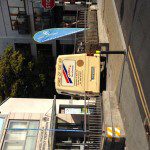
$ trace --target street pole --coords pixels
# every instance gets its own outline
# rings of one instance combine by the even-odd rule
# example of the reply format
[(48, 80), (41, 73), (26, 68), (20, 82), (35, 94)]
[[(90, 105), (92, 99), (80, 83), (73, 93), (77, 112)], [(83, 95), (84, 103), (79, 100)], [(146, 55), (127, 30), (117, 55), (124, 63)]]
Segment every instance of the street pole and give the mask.
[(84, 97), (84, 148), (85, 150), (86, 142), (86, 121), (87, 123), (86, 118), (86, 94)]
[(100, 54), (121, 54), (125, 55), (127, 52), (122, 50), (120, 51), (99, 51)]

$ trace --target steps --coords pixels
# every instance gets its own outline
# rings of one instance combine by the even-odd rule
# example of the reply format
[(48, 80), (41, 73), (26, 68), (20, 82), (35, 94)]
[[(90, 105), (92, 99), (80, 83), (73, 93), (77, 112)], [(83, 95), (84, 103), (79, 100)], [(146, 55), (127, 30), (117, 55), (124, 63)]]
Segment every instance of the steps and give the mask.
[[(98, 29), (97, 16), (97, 12), (96, 10), (92, 10), (92, 11), (86, 8), (86, 7), (83, 9), (78, 11), (78, 15), (77, 20), (78, 21), (77, 26), (79, 28), (87, 28), (89, 29), (85, 31), (77, 34), (76, 35), (75, 53), (95, 53), (95, 52), (99, 47)], [(80, 48), (81, 47), (83, 48)]]
[(88, 120), (89, 118), (89, 134), (87, 135), (88, 137), (87, 136), (88, 142), (88, 147), (85, 149), (90, 150), (100, 150), (101, 146), (102, 130), (102, 112), (101, 97), (94, 99), (90, 99), (88, 103), (88, 107), (91, 111), (92, 110), (90, 114)]
[(89, 28), (91, 29), (87, 30), (86, 35), (86, 46), (85, 44), (86, 53), (95, 53), (95, 50), (98, 49), (99, 45), (98, 47), (99, 42), (98, 37), (98, 30), (97, 15), (97, 11), (94, 10), (90, 11), (89, 9), (88, 13), (87, 17), (88, 16), (87, 20), (88, 24), (88, 28)]
[[(85, 51), (85, 37), (86, 31), (82, 32), (81, 32), (76, 35), (76, 52), (79, 53), (84, 53)], [(87, 9), (85, 8), (82, 10), (78, 11), (78, 20), (77, 18), (78, 22), (77, 27), (80, 28), (88, 28), (87, 23)]]

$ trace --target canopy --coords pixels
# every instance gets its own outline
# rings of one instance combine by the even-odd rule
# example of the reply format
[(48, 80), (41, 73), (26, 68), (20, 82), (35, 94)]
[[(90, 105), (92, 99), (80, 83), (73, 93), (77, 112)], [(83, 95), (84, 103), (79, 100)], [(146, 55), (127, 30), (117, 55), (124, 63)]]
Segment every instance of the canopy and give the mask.
[(85, 28), (54, 28), (50, 29), (47, 29), (40, 31), (35, 34), (33, 38), (36, 42), (41, 43), (48, 41), (57, 39), (58, 38), (66, 36), (80, 32), (84, 31), (85, 30), (87, 29)]

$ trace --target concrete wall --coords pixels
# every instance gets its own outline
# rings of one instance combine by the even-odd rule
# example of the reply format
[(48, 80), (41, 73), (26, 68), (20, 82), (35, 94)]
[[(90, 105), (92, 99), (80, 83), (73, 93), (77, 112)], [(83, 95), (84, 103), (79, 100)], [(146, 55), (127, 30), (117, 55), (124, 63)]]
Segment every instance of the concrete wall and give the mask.
[[(10, 98), (4, 102), (0, 107), (0, 113), (1, 111), (0, 117), (5, 116), (5, 120), (4, 127), (3, 129), (7, 128), (10, 119), (11, 120), (22, 120), (20, 121), (27, 120), (31, 120), (31, 121), (35, 120), (39, 121), (39, 128), (41, 129), (38, 133), (36, 146), (36, 150), (39, 150), (44, 149), (43, 146), (46, 150), (48, 149), (53, 150), (54, 134), (54, 132), (50, 132), (47, 130), (43, 130), (46, 128), (55, 129), (56, 115), (54, 101), (53, 99), (43, 99), (25, 98)], [(56, 102), (57, 113), (58, 115), (57, 117), (69, 123), (81, 123), (81, 119), (82, 121), (84, 117), (84, 115), (58, 114), (60, 105), (84, 105), (84, 100), (75, 100), (57, 99)], [(2, 147), (3, 141), (6, 131), (7, 130), (3, 130), (2, 133), (2, 137), (0, 140), (0, 148)], [(46, 117), (48, 120), (43, 119)], [(45, 144), (42, 143), (46, 142), (45, 143)]]
[(53, 148), (48, 148), (50, 144), (51, 144), (50, 146), (52, 147), (53, 143), (51, 143), (49, 143), (49, 139), (54, 138), (52, 134), (47, 130), (44, 131), (44, 129), (49, 128), (50, 128), (51, 116), (51, 114), (48, 114), (47, 119), (49, 120), (45, 121), (43, 118), (46, 116), (43, 114), (35, 113), (31, 113), (29, 112), (27, 113), (12, 113), (8, 114), (5, 118), (5, 122), (3, 126), (2, 137), (1, 135), (0, 144), (0, 148), (1, 150), (3, 145), (3, 141), (5, 137), (5, 135), (7, 130), (5, 130), (8, 126), (10, 120), (16, 120), (27, 121), (25, 120), (32, 121), (39, 121), (39, 129), (43, 129), (43, 130), (39, 130), (38, 132), (36, 146), (35, 150), (39, 150), (43, 148), (41, 147), (45, 147), (45, 149), (48, 149), (53, 150), (51, 149)]
[(39, 99), (23, 98), (10, 98), (0, 106), (0, 108), (1, 114), (18, 113), (45, 113), (49, 110), (50, 115), (52, 110), (53, 109), (49, 109), (53, 106), (53, 99)]
[[(52, 99), (44, 99), (26, 98), (10, 98), (4, 102), (0, 107), (0, 117), (5, 117), (5, 120), (3, 128), (2, 133), (1, 132), (2, 137), (0, 140), (0, 150), (2, 147), (3, 141), (5, 136), (6, 130), (5, 130), (8, 126), (9, 120), (19, 120), (24, 121), (28, 120), (29, 121), (33, 121), (34, 120), (39, 121), (39, 129), (38, 133), (36, 146), (36, 150), (46, 149), (53, 150), (54, 138), (54, 132), (50, 132), (47, 130), (43, 130), (47, 128), (54, 129), (55, 129), (56, 117), (55, 101)], [(81, 123), (82, 120), (83, 122), (84, 115), (59, 114), (59, 109), (60, 105), (84, 105), (84, 100), (77, 100), (61, 99), (57, 99), (56, 102), (57, 113), (57, 117), (69, 123)]]
[(12, 46), (15, 43), (29, 43), (31, 44), (32, 52), (33, 56), (36, 56), (36, 50), (35, 43), (32, 38), (33, 33), (35, 32), (33, 26), (33, 12), (31, 3), (32, 5), (31, 1), (26, 0), (26, 8), (27, 12), (30, 16), (31, 26), (31, 34), (25, 35), (20, 35), (17, 30), (12, 30), (11, 25), (9, 13), (7, 2), (6, 0), (0, 0), (0, 13), (1, 11), (0, 20), (0, 34), (1, 32), (0, 41), (0, 54), (2, 53), (7, 46), (11, 44)]
[[(73, 125), (73, 123), (77, 124), (81, 124), (81, 123), (84, 119), (84, 115), (80, 115), (74, 114), (76, 115), (70, 114), (57, 114), (57, 117), (61, 119), (59, 120), (62, 120), (67, 123), (72, 123)], [(59, 122), (58, 121), (58, 123), (59, 123)]]
[[(26, 35), (23, 35), (19, 34), (17, 30), (12, 30), (11, 25), (10, 19), (8, 6), (7, 4), (7, 0), (0, 0), (0, 54), (2, 53), (7, 46), (11, 44), (12, 45), (15, 43), (27, 43), (31, 44), (31, 51), (32, 55), (36, 57), (37, 56), (36, 45), (37, 44), (32, 38), (35, 32), (34, 27), (34, 18), (33, 14), (32, 1), (30, 0), (25, 0), (27, 14), (30, 16), (31, 29), (31, 33)], [(67, 44), (74, 44), (74, 36), (67, 36), (69, 37), (61, 38), (60, 37), (60, 41)], [(55, 40), (51, 41), (44, 44), (52, 44), (52, 46), (53, 56), (56, 57), (56, 41)], [(77, 6), (71, 7), (72, 6), (67, 6), (66, 5), (65, 10), (76, 10), (77, 8)]]
[[(104, 7), (102, 11), (103, 11), (102, 17), (106, 25), (106, 30), (108, 37), (110, 45), (110, 51), (115, 50), (122, 51), (126, 49), (125, 44), (125, 43), (121, 41), (123, 41), (121, 32), (121, 27), (119, 25), (117, 16), (116, 12), (111, 8), (114, 7), (112, 1), (105, 0), (105, 3), (103, 3)], [(110, 71), (108, 73), (109, 78), (107, 84), (108, 89), (112, 91), (116, 91), (116, 90), (118, 83), (118, 79), (121, 72), (121, 69), (123, 61), (123, 56), (121, 55), (109, 55), (109, 65), (106, 67), (108, 67)]]
[(69, 100), (63, 99), (58, 99), (56, 103), (56, 114), (59, 114), (59, 109), (60, 105), (66, 105), (64, 106), (69, 105), (69, 106), (74, 105), (79, 105), (80, 107), (80, 105), (83, 106), (84, 106), (84, 100), (75, 100), (69, 99), (71, 100), (67, 99)]
[(0, 0), (0, 21), (1, 19), (0, 24), (0, 28), (1, 26), (0, 33), (0, 38), (2, 36), (6, 36), (6, 30), (5, 32), (6, 28), (5, 30), (4, 16), (2, 9), (2, 5)]
[[(116, 55), (118, 56), (109, 56), (108, 62), (107, 85), (107, 90), (111, 90), (115, 92), (116, 92), (117, 97), (119, 104), (120, 109), (126, 133), (126, 141), (127, 149), (132, 150), (140, 150), (142, 149), (147, 150), (149, 149), (145, 131), (142, 120), (137, 100), (137, 94), (135, 90), (135, 84), (133, 83), (133, 79), (128, 60), (128, 58), (124, 58), (123, 56)], [(104, 6), (103, 13), (104, 11), (103, 17), (106, 27), (110, 44), (110, 50), (121, 50), (126, 49), (126, 45), (123, 34), (122, 29), (120, 25), (119, 19), (114, 1), (115, 0), (105, 0), (103, 4), (104, 4)], [(126, 30), (128, 30), (128, 25), (130, 24), (126, 24)], [(129, 7), (133, 7), (132, 5)], [(125, 9), (129, 9), (131, 8), (127, 8)], [(118, 3), (120, 4), (119, 0)]]
[[(46, 113), (47, 111), (51, 114), (52, 109), (51, 109), (53, 105), (53, 99), (44, 99), (28, 98), (10, 98), (0, 106), (0, 110), (1, 114), (5, 114), (14, 113), (29, 113), (27, 112), (34, 113)], [(60, 105), (66, 106), (79, 105), (83, 106), (84, 104), (84, 100), (80, 100), (64, 99), (57, 99), (56, 102), (56, 114), (59, 114), (59, 109)]]
[[(45, 145), (45, 149), (50, 149), (48, 148), (49, 146), (48, 141), (49, 141), (51, 145), (52, 148), (53, 143), (51, 142), (54, 142), (48, 139), (53, 139), (54, 134), (49, 134), (51, 133), (47, 130), (44, 131), (45, 128), (50, 128), (50, 124), (56, 120), (52, 120), (50, 119), (54, 117), (50, 115), (54, 115), (52, 112), (53, 100), (51, 99), (36, 99), (18, 98), (10, 98), (0, 106), (0, 113), (1, 111), (0, 117), (1, 115), (5, 116), (5, 122), (3, 128), (2, 134), (2, 138), (0, 140), (0, 150), (2, 147), (3, 141), (7, 130), (3, 130), (6, 129), (8, 126), (9, 120), (16, 120), (27, 121), (25, 120), (31, 121), (29, 120), (33, 121), (34, 120), (39, 121), (39, 128), (44, 130), (39, 130), (38, 133), (37, 137), (36, 150), (37, 150), (41, 149), (42, 145), (44, 147)], [(48, 117), (46, 118), (48, 119), (47, 121), (42, 118)], [(51, 127), (55, 128), (55, 126), (53, 126)], [(45, 144), (41, 144), (44, 143), (45, 140)], [(55, 123), (53, 124), (55, 125)], [(48, 115), (45, 115), (46, 114)]]
[(99, 43), (108, 43), (108, 37), (106, 31), (106, 29), (104, 23), (103, 16), (102, 18), (103, 12), (103, 2), (104, 1), (100, 0), (99, 1), (97, 4), (97, 13), (98, 27), (98, 31)]

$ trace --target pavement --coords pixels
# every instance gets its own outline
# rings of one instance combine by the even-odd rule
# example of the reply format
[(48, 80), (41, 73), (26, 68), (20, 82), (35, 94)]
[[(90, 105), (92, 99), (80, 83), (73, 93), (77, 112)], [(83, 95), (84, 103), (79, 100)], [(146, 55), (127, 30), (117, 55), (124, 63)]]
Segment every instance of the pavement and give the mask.
[(118, 105), (117, 99), (115, 93), (111, 91), (104, 91), (103, 94), (103, 105), (104, 121), (104, 125), (107, 129), (107, 127), (112, 127), (114, 128), (119, 127), (120, 129), (120, 137), (125, 137), (124, 125), (123, 124), (120, 112)]
[(150, 24), (150, 2), (149, 0), (135, 1), (127, 0), (121, 3), (117, 0), (115, 0), (118, 13), (119, 15), (121, 12), (122, 11), (123, 12), (121, 16), (119, 16), (120, 21), (121, 19), (121, 24), (127, 47), (128, 49), (130, 45), (130, 47), (136, 66), (143, 90), (147, 105), (147, 106), (150, 111), (150, 89), (149, 85), (150, 81), (149, 75), (150, 77), (150, 66), (148, 65), (149, 63), (150, 53), (149, 48), (150, 50), (150, 34), (149, 30)]
[[(142, 106), (141, 104), (139, 108), (139, 99), (138, 90), (136, 91), (137, 84), (134, 80), (133, 71), (131, 70), (130, 61), (128, 56), (125, 57), (120, 55), (112, 55), (108, 57), (107, 72), (107, 91), (113, 91), (116, 95), (117, 100), (119, 104), (119, 110), (120, 110), (126, 134), (126, 145), (128, 150), (149, 150), (148, 140), (146, 134), (143, 123), (144, 116), (141, 115), (141, 110)], [(120, 12), (120, 8), (123, 9), (123, 6), (132, 4), (131, 3), (127, 4), (129, 2), (121, 1), (126, 3), (122, 6), (118, 6), (122, 3), (118, 0), (116, 0), (117, 8), (113, 0), (100, 0), (99, 3), (102, 2), (103, 7), (102, 12), (102, 20), (104, 23), (107, 35), (109, 40), (110, 46), (110, 50), (128, 50), (127, 39), (127, 34), (125, 35), (123, 27), (126, 27), (126, 31), (130, 31), (131, 18), (132, 14), (128, 14), (130, 9), (135, 11), (133, 4), (128, 8), (126, 7)], [(137, 44), (141, 45), (136, 41), (135, 44), (133, 39), (136, 37), (136, 40), (140, 39), (142, 38), (138, 36), (138, 31), (135, 28), (134, 31), (131, 35), (137, 34), (135, 37), (131, 36), (130, 40), (132, 41), (131, 47), (131, 51), (134, 53), (132, 49), (134, 44), (134, 48)], [(138, 66), (139, 62), (143, 64), (148, 61), (145, 57), (145, 62), (139, 59), (144, 58), (142, 52), (140, 52), (141, 56), (138, 55), (136, 59), (137, 69), (139, 71)], [(123, 21), (124, 16), (123, 16), (126, 11), (126, 21), (124, 21), (124, 25), (120, 24), (119, 16)], [(140, 78), (142, 82), (142, 86), (144, 84), (147, 89), (150, 89), (146, 85), (149, 83), (145, 84), (143, 83), (144, 79)], [(144, 10), (141, 3), (140, 11), (141, 15)], [(142, 44), (140, 48), (146, 47)], [(144, 70), (142, 74), (139, 72), (140, 75), (144, 75)], [(118, 12), (121, 13), (118, 16), (117, 10), (119, 10)], [(141, 0), (137, 2), (142, 3)], [(148, 69), (148, 64), (146, 70)], [(140, 26), (138, 29), (140, 30)], [(134, 59), (135, 57), (133, 53)], [(144, 85), (143, 87), (144, 90)]]

